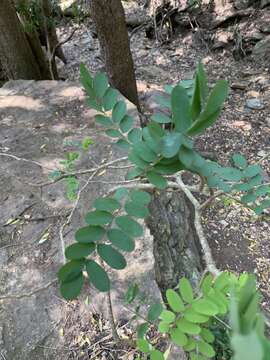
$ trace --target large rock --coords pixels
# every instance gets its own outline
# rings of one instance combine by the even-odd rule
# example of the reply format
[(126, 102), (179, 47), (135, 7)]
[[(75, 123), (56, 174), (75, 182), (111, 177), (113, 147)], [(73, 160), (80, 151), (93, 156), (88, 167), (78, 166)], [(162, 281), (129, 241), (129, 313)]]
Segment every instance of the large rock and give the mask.
[[(31, 185), (48, 181), (48, 174), (58, 166), (66, 151), (65, 142), (80, 140), (89, 135), (94, 141), (88, 154), (83, 155), (79, 163), (80, 168), (90, 168), (95, 165), (89, 161), (89, 157), (95, 162), (107, 161), (126, 155), (112, 147), (108, 138), (99, 132), (94, 122), (95, 112), (84, 106), (85, 96), (78, 83), (49, 81), (11, 81), (0, 89), (0, 242), (0, 296), (17, 295), (0, 301), (0, 357), (9, 360), (41, 360), (45, 359), (62, 360), (68, 358), (67, 347), (70, 341), (65, 338), (66, 326), (71, 311), (76, 313), (76, 323), (80, 317), (79, 306), (69, 306), (62, 300), (56, 283), (31, 295), (32, 291), (43, 287), (55, 279), (61, 260), (61, 248), (59, 238), (59, 227), (65, 222), (73, 204), (65, 198), (65, 182), (59, 182), (51, 186), (41, 188)], [(136, 281), (150, 297), (161, 298), (154, 280), (152, 248), (152, 239), (147, 232), (144, 238), (138, 239), (135, 251), (128, 258), (128, 268), (120, 272), (113, 272), (111, 276), (115, 285), (112, 295), (117, 318), (129, 317), (121, 305), (124, 293), (131, 282)], [(94, 199), (111, 188), (110, 184), (92, 183), (83, 194), (69, 226), (65, 228), (64, 237), (66, 245), (73, 242), (76, 229), (83, 224), (84, 214), (89, 210)], [(83, 302), (89, 294), (91, 301), (87, 306), (89, 314), (93, 310), (106, 312), (105, 297), (87, 286), (81, 298)], [(124, 170), (108, 170), (98, 178), (104, 181), (115, 181), (123, 178)], [(129, 113), (137, 114), (134, 106), (128, 103)], [(74, 356), (80, 356), (78, 345), (78, 349)]]
[(269, 59), (270, 55), (270, 34), (263, 39), (258, 42), (254, 47), (253, 50), (253, 54), (254, 56), (259, 58), (259, 59), (268, 57)]

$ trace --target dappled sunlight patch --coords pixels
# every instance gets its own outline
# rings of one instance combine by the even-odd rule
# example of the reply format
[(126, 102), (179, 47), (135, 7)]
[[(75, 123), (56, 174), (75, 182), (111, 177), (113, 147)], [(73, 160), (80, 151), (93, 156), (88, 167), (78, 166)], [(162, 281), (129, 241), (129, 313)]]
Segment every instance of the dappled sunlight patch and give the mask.
[(79, 99), (85, 98), (84, 97), (84, 93), (82, 89), (80, 87), (76, 86), (69, 86), (71, 87), (67, 87), (60, 91), (58, 95), (62, 97), (75, 97)]
[(39, 100), (28, 96), (17, 96), (16, 95), (12, 96), (0, 97), (0, 109), (3, 108), (20, 108), (26, 110), (30, 110), (37, 111), (44, 110), (45, 108), (44, 104)]
[(245, 121), (239, 121), (241, 120), (232, 122), (231, 126), (230, 127), (234, 128), (232, 129), (237, 129), (241, 130), (245, 132), (249, 132), (252, 128), (251, 124), (249, 122)]
[(70, 131), (72, 128), (71, 124), (65, 123), (58, 123), (58, 124), (51, 126), (52, 131), (62, 134), (61, 133), (67, 132), (65, 131)]
[(60, 157), (56, 157), (58, 158), (49, 159), (43, 158), (39, 159), (39, 162), (46, 171), (47, 173), (47, 169), (52, 169), (52, 170), (59, 167), (59, 162), (63, 159)]

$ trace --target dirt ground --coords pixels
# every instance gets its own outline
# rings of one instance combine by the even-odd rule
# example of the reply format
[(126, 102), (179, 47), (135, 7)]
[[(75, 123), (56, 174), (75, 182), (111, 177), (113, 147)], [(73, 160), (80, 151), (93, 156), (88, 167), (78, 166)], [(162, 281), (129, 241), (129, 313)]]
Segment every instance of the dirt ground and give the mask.
[[(190, 79), (200, 58), (204, 64), (211, 83), (220, 78), (226, 78), (231, 84), (228, 100), (217, 124), (197, 140), (197, 149), (214, 152), (219, 162), (225, 165), (229, 162), (231, 155), (236, 152), (242, 152), (251, 163), (263, 159), (270, 150), (270, 74), (269, 60), (248, 55), (235, 61), (234, 43), (226, 43), (214, 49), (192, 29), (178, 30), (168, 44), (161, 44), (145, 36), (145, 32), (142, 28), (132, 33), (131, 44), (141, 100), (147, 110), (153, 109), (153, 93), (162, 89), (162, 85), (175, 83), (181, 79)], [(60, 260), (59, 248), (55, 241), (59, 233), (59, 229), (71, 207), (64, 195), (64, 186), (57, 185), (40, 193), (40, 189), (33, 189), (29, 183), (39, 183), (47, 180), (48, 170), (42, 170), (34, 164), (27, 164), (1, 156), (0, 196), (1, 221), (0, 240), (0, 263), (5, 270), (0, 273), (0, 294), (30, 292), (32, 288), (54, 280)], [(89, 114), (83, 105), (82, 92), (75, 86), (71, 95), (64, 84), (60, 96), (59, 83), (54, 90), (51, 84), (39, 88), (38, 97), (33, 96), (35, 84), (28, 84), (31, 91), (20, 89), (14, 95), (30, 97), (25, 104), (25, 108), (16, 120), (16, 112), (20, 107), (6, 105), (7, 110), (2, 113), (0, 137), (1, 152), (8, 152), (27, 159), (42, 162), (43, 166), (51, 169), (57, 167), (65, 150), (62, 141), (79, 139), (86, 132), (96, 139), (94, 162), (98, 163), (105, 159), (110, 160), (117, 156), (104, 137), (99, 137), (93, 124), (89, 121)], [(135, 351), (114, 348), (110, 337), (108, 323), (97, 314), (89, 311), (87, 296), (81, 301), (64, 304), (59, 296), (57, 288), (53, 286), (46, 292), (46, 296), (37, 295), (37, 299), (16, 299), (16, 314), (12, 302), (0, 302), (0, 314), (9, 314), (10, 324), (17, 317), (29, 323), (34, 322), (48, 327), (43, 335), (37, 330), (35, 341), (39, 344), (29, 359), (120, 359), (133, 360)], [(222, 269), (257, 273), (259, 286), (262, 292), (264, 310), (270, 313), (270, 217), (269, 212), (259, 217), (229, 199), (217, 199), (205, 213), (203, 219), (204, 229), (218, 266)], [(68, 61), (67, 66), (59, 63), (60, 75), (67, 80), (78, 80), (79, 63), (84, 62), (92, 72), (104, 69), (92, 23), (87, 17), (81, 25), (74, 24), (74, 20), (60, 23), (58, 29), (60, 38), (65, 38), (74, 27), (78, 28), (71, 40), (62, 46)], [(28, 341), (23, 335), (24, 328), (11, 330), (11, 339), (7, 340), (7, 328), (0, 323), (0, 358), (11, 360), (23, 360), (30, 355), (18, 355), (15, 348), (11, 351), (12, 357), (1, 352), (7, 342), (11, 347), (12, 337), (19, 337), (21, 343)], [(240, 23), (243, 37), (247, 38), (253, 30), (251, 23), (259, 24), (263, 19), (270, 19), (270, 8), (266, 7)], [(101, 192), (101, 188), (95, 186), (84, 199), (74, 221), (81, 221), (82, 215), (96, 192)], [(37, 307), (37, 302), (42, 315), (24, 317), (24, 309)], [(268, 157), (262, 163), (265, 173), (265, 182), (270, 183), (270, 162)], [(130, 325), (124, 321), (118, 325), (127, 339), (131, 333)], [(138, 3), (128, 2), (125, 6), (128, 15), (138, 11)], [(258, 99), (260, 109), (251, 109), (246, 102), (251, 99)], [(36, 111), (36, 117), (27, 125), (29, 110)], [(89, 157), (81, 160), (80, 166), (89, 166)], [(67, 242), (72, 241), (72, 229), (67, 232)], [(22, 288), (21, 284), (29, 280), (29, 288)], [(52, 333), (57, 341), (50, 340)], [(42, 219), (31, 222), (31, 218)], [(106, 179), (110, 178), (111, 174), (106, 174)], [(51, 323), (47, 321), (48, 313)], [(135, 256), (142, 255), (140, 251)], [(24, 245), (20, 247), (21, 240)]]

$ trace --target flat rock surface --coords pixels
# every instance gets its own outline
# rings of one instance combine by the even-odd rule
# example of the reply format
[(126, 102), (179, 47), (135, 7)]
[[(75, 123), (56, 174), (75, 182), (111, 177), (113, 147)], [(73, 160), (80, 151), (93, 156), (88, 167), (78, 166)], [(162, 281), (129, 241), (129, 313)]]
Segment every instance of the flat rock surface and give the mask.
[[(97, 314), (101, 309), (106, 316), (106, 302), (103, 295), (96, 293), (90, 286), (86, 287), (79, 301), (67, 303), (61, 299), (55, 278), (62, 259), (59, 232), (60, 228), (67, 218), (74, 204), (65, 197), (65, 181), (61, 181), (49, 186), (38, 187), (37, 185), (48, 181), (48, 174), (60, 166), (59, 163), (64, 157), (67, 142), (80, 140), (89, 135), (95, 142), (79, 161), (79, 168), (84, 169), (94, 167), (102, 162), (125, 156), (125, 154), (112, 148), (109, 139), (101, 134), (95, 125), (93, 117), (95, 113), (84, 106), (85, 95), (79, 85), (75, 82), (35, 81), (10, 81), (0, 91), (0, 248), (0, 353), (6, 360), (45, 359), (66, 359), (73, 345), (79, 347), (74, 338), (81, 330), (75, 325), (88, 326), (89, 332), (93, 332), (90, 325), (89, 315), (93, 310)], [(137, 247), (128, 260), (129, 265), (126, 270), (111, 275), (118, 291), (111, 292), (117, 319), (123, 321), (128, 314), (119, 305), (124, 292), (132, 281), (143, 282), (143, 290), (155, 297), (159, 297), (159, 292), (153, 280), (153, 261), (151, 253), (151, 237), (147, 235), (137, 241)], [(94, 182), (90, 184), (82, 194), (69, 226), (65, 227), (64, 238), (66, 244), (73, 242), (75, 230), (82, 225), (84, 215), (90, 208), (94, 198), (115, 185)], [(98, 181), (115, 181), (123, 178), (124, 170), (106, 170), (99, 174)], [(81, 187), (89, 176), (80, 178)], [(68, 335), (71, 342), (70, 349), (66, 347)], [(135, 113), (134, 107), (129, 103), (129, 111)]]

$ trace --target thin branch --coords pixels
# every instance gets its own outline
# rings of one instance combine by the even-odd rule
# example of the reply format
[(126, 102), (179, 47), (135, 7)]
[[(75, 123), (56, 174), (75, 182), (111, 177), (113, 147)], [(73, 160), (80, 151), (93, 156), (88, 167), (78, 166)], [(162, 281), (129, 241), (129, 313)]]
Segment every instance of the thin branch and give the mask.
[(112, 335), (113, 339), (116, 343), (120, 341), (120, 338), (118, 334), (115, 322), (115, 318), (114, 316), (112, 302), (111, 298), (111, 294), (110, 289), (106, 294), (107, 303), (108, 309), (108, 314), (109, 320), (111, 327)]
[(51, 286), (57, 282), (57, 279), (54, 279), (42, 287), (36, 289), (32, 291), (27, 293), (15, 294), (11, 294), (3, 296), (0, 296), (0, 301), (3, 300), (15, 299), (19, 299), (27, 297), (30, 297), (34, 295), (39, 292), (43, 291), (47, 289)]
[(88, 169), (76, 171), (69, 173), (65, 173), (60, 176), (54, 180), (51, 181), (38, 184), (36, 184), (30, 183), (31, 186), (39, 187), (43, 187), (48, 186), (54, 184), (59, 181), (60, 181), (65, 178), (72, 176), (78, 176), (91, 173), (95, 173), (105, 168), (107, 168), (114, 164), (119, 162), (126, 161), (127, 159), (127, 157), (122, 157), (103, 164), (97, 167), (92, 169)]
[(72, 40), (71, 39), (76, 31), (78, 30), (78, 28), (74, 28), (72, 32), (71, 32), (69, 36), (68, 36), (63, 40), (58, 42), (55, 46), (51, 52), (50, 57), (49, 55), (50, 70), (52, 78), (54, 79), (53, 68), (53, 66), (55, 59), (56, 50), (61, 46), (70, 40)]
[(202, 210), (209, 206), (212, 202), (213, 200), (222, 195), (226, 195), (227, 194), (223, 192), (225, 191), (218, 191), (215, 193), (204, 202), (200, 205), (200, 210)]
[(42, 168), (45, 168), (49, 170), (55, 170), (52, 168), (46, 167), (40, 163), (36, 161), (27, 159), (11, 154), (0, 152), (0, 156), (3, 156), (11, 158), (18, 161), (22, 161), (31, 163), (36, 165)]

